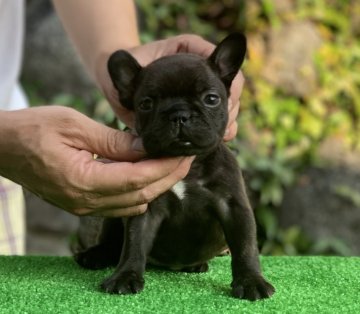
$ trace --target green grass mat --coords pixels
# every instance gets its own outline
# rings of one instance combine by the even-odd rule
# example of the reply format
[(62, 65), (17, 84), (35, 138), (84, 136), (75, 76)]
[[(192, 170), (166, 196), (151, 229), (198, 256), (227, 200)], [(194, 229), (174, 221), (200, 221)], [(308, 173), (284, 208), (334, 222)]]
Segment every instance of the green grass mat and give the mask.
[(210, 262), (209, 273), (197, 274), (178, 273), (149, 268), (145, 277), (146, 282), (144, 291), (137, 295), (126, 296), (110, 295), (100, 292), (97, 287), (104, 277), (111, 274), (112, 270), (94, 271), (81, 269), (69, 257), (11, 257), (0, 256), (0, 313), (141, 313), (195, 313), (354, 313), (360, 313), (360, 258), (356, 257), (343, 258), (339, 257), (261, 257), (264, 274), (278, 290), (270, 300), (252, 302), (231, 298), (229, 285), (231, 280), (230, 257), (218, 257)]

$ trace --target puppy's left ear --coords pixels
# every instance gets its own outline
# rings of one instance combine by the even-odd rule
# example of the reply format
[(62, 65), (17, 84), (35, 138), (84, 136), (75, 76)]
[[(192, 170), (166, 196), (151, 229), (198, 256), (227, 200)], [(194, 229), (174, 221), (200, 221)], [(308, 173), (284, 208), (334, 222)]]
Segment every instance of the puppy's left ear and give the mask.
[(119, 99), (122, 105), (128, 109), (133, 110), (133, 97), (135, 90), (136, 80), (137, 76), (142, 68), (135, 58), (131, 54), (124, 50), (118, 50), (111, 55), (108, 61), (108, 71), (115, 88), (119, 91)]
[(246, 52), (246, 38), (242, 33), (238, 33), (231, 34), (218, 44), (216, 48), (209, 58), (210, 65), (215, 68), (226, 88), (229, 89), (232, 81), (238, 72), (240, 67), (244, 60)]

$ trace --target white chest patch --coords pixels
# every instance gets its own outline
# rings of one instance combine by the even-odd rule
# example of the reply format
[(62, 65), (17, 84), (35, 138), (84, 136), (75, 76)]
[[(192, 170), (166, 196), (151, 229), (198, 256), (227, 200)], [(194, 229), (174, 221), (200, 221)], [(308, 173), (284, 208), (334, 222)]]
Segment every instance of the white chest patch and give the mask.
[(185, 198), (186, 194), (186, 188), (185, 183), (184, 181), (180, 181), (174, 185), (171, 189), (172, 192), (181, 200), (183, 200)]

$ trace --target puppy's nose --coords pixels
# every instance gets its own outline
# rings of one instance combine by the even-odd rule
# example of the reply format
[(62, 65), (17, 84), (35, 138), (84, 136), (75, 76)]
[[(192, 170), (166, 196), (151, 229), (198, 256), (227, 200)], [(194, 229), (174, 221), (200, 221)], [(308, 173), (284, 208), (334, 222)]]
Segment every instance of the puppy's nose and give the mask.
[(191, 116), (191, 114), (189, 111), (179, 110), (181, 111), (177, 111), (170, 114), (169, 117), (170, 121), (175, 123), (178, 124), (184, 124), (188, 121)]

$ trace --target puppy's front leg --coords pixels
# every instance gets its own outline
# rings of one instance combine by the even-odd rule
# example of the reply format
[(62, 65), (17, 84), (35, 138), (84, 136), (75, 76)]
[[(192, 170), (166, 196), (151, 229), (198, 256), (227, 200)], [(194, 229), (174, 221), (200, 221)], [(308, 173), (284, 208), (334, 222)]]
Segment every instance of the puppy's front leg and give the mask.
[(159, 225), (159, 221), (152, 219), (148, 211), (141, 215), (130, 217), (124, 219), (124, 241), (120, 261), (113, 274), (109, 278), (105, 279), (101, 285), (101, 287), (105, 292), (121, 294), (132, 294), (140, 292), (144, 287), (144, 282), (143, 275), (146, 267), (147, 255), (152, 246), (155, 235)]
[(231, 199), (225, 206), (225, 203), (219, 211), (226, 239), (230, 249), (232, 257), (232, 272), (233, 280), (231, 285), (233, 296), (241, 299), (256, 300), (270, 297), (275, 291), (274, 287), (263, 278), (261, 271), (256, 236), (256, 227), (254, 215), (246, 194), (244, 184), (241, 177), (240, 186), (240, 193)]

